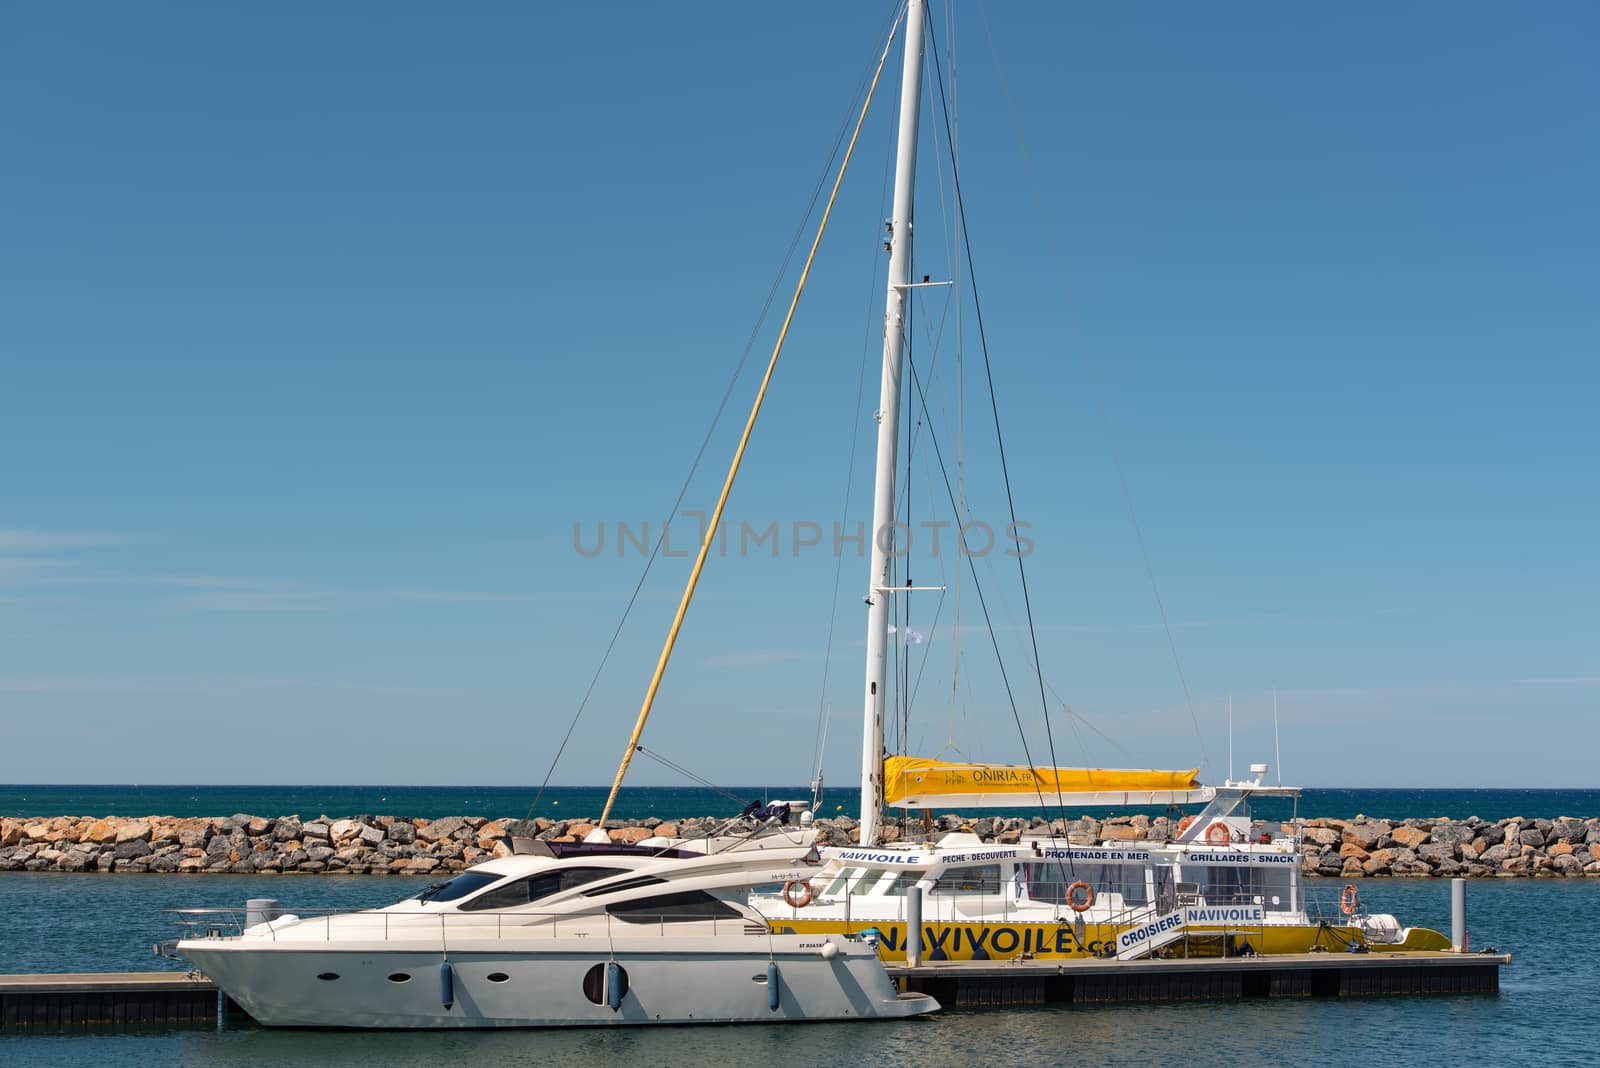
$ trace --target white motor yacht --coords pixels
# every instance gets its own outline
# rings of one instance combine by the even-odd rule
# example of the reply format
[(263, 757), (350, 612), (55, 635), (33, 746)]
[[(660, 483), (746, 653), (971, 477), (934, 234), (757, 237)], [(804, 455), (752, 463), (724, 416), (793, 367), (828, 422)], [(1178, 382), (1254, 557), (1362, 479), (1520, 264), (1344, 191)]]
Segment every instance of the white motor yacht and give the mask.
[(180, 912), (192, 935), (174, 946), (255, 1019), (267, 1026), (379, 1028), (470, 1028), (764, 1022), (899, 1018), (935, 1011), (939, 1004), (929, 996), (899, 993), (881, 963), (873, 939), (841, 935), (780, 935), (744, 900), (752, 887), (804, 878), (821, 863), (806, 836), (780, 834), (718, 848), (714, 840), (683, 847), (528, 843), (534, 851), (490, 861), (387, 908), (327, 915), (280, 915), (231, 929), (217, 909)]

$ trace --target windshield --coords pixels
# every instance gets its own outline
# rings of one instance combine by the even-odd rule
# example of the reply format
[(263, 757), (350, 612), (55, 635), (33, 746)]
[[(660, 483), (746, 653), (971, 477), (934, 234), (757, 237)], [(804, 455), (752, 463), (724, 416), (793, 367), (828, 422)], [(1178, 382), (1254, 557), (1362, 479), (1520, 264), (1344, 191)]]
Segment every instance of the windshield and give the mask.
[(629, 869), (600, 867), (575, 867), (550, 871), (509, 882), (460, 906), (463, 911), (474, 911), (517, 907), (614, 875), (626, 874)]
[(502, 879), (504, 875), (484, 872), (467, 871), (447, 881), (430, 885), (418, 893), (402, 900), (402, 902), (413, 900), (423, 903), (431, 901), (449, 901), (458, 899), (475, 892)]

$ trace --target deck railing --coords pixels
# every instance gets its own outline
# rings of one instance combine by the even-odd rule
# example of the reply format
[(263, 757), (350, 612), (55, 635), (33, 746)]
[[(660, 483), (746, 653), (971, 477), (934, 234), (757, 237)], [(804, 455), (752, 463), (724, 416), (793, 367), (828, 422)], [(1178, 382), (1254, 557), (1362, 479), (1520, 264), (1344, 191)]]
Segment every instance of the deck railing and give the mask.
[(664, 936), (768, 935), (768, 927), (758, 916), (710, 916), (696, 913), (650, 912), (625, 920), (607, 913), (580, 914), (531, 911), (486, 911), (473, 913), (399, 910), (350, 911), (346, 908), (276, 909), (272, 918), (251, 923), (251, 914), (259, 910), (240, 908), (163, 909), (163, 915), (181, 930), (180, 940), (240, 938), (248, 931), (276, 942), (287, 921), (295, 926), (297, 943), (314, 940), (305, 938), (306, 926), (321, 923), (323, 942), (358, 941), (440, 940), (531, 939), (595, 936), (609, 939), (651, 932)]

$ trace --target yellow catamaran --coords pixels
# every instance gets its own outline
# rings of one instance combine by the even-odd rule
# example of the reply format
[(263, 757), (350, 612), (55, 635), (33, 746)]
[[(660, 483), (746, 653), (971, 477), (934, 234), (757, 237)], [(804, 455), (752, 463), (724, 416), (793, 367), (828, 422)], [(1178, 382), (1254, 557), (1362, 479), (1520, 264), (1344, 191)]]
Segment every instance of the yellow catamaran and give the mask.
[[(1325, 911), (1309, 900), (1302, 879), (1300, 821), (1260, 823), (1249, 812), (1253, 798), (1298, 799), (1298, 788), (1263, 785), (1266, 765), (1252, 765), (1252, 779), (1203, 786), (1196, 771), (1112, 770), (946, 762), (886, 754), (884, 724), (893, 600), (915, 588), (893, 582), (894, 538), (874, 536), (865, 598), (868, 606), (859, 845), (820, 850), (817, 867), (751, 896), (749, 901), (779, 933), (876, 934), (884, 959), (903, 959), (910, 953), (930, 960), (1274, 954), (1376, 948), (1392, 951), (1448, 949), (1450, 940), (1431, 930), (1404, 927), (1392, 916), (1367, 913), (1351, 886)], [(920, 284), (911, 281), (915, 175), (924, 58), (925, 0), (907, 0), (904, 13), (904, 47), (892, 216), (885, 225), (889, 263), (882, 361), (872, 530), (891, 532), (896, 522), (896, 468), (910, 293)], [(1077, 831), (1058, 820), (1009, 842), (986, 841), (966, 829), (931, 834), (920, 840), (887, 840), (881, 815), (889, 806), (909, 810), (1015, 810), (1034, 807), (1046, 815), (1077, 809), (1199, 807), (1171, 833), (1143, 835), (1137, 820), (1116, 837)], [(811, 265), (808, 259), (638, 716), (601, 821), (602, 827), (636, 749), (712, 543)], [(679, 842), (657, 838), (635, 846), (610, 845), (603, 829), (590, 840), (595, 849), (672, 849)]]

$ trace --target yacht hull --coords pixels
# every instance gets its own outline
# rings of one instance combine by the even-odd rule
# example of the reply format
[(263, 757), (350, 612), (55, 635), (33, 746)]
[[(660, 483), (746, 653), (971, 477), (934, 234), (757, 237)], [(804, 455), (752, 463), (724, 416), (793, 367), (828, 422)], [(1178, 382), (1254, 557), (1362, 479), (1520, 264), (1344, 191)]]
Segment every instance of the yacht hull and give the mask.
[[(930, 996), (900, 994), (870, 946), (842, 939), (790, 936), (761, 937), (759, 950), (728, 946), (728, 937), (674, 938), (666, 948), (660, 938), (550, 940), (522, 946), (501, 938), (491, 947), (451, 946), (447, 958), (436, 941), (408, 946), (391, 941), (363, 946), (246, 938), (186, 940), (176, 947), (261, 1025), (291, 1027), (434, 1029), (634, 1026), (657, 1024), (786, 1022), (908, 1017), (939, 1009)], [(831, 959), (821, 953), (824, 944), (833, 944)]]

